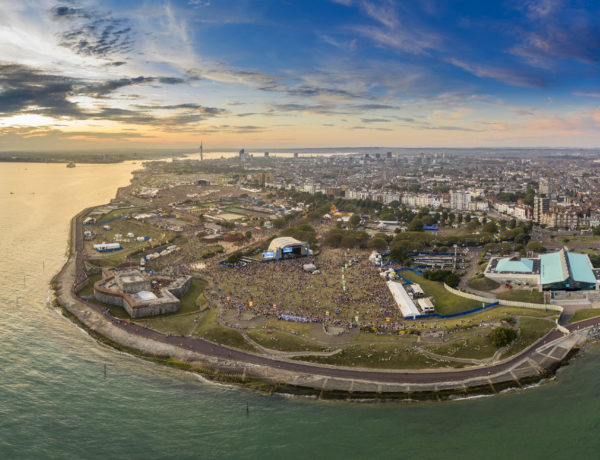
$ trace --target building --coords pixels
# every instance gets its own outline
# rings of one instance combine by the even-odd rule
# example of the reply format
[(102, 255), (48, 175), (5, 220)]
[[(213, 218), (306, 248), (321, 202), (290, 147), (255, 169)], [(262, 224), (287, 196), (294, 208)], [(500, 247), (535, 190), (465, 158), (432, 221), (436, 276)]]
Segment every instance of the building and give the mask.
[(308, 243), (299, 241), (291, 237), (279, 237), (272, 240), (267, 250), (263, 254), (263, 260), (277, 260), (295, 257), (300, 257), (310, 255), (310, 247)]
[(192, 277), (188, 276), (176, 277), (178, 278), (159, 275), (149, 275), (134, 269), (121, 270), (117, 269), (104, 269), (102, 279), (94, 283), (94, 297), (101, 302), (122, 307), (132, 318), (140, 318), (178, 312), (181, 304), (180, 299), (188, 290), (192, 282)]
[(469, 210), (469, 204), (471, 200), (471, 196), (469, 192), (461, 191), (450, 191), (450, 208), (456, 210), (462, 211)]
[(596, 290), (600, 282), (587, 254), (571, 253), (566, 247), (553, 253), (543, 254), (537, 258), (505, 257), (495, 257), (490, 260), (484, 274), (488, 278), (501, 283), (510, 282), (528, 283), (533, 286), (537, 286), (540, 290), (557, 291)]
[(539, 194), (548, 198), (552, 198), (552, 187), (550, 183), (547, 178), (541, 178), (539, 181), (539, 185), (538, 190)]
[(541, 223), (543, 214), (548, 212), (550, 208), (550, 199), (546, 197), (536, 196), (534, 199), (534, 219), (536, 223)]

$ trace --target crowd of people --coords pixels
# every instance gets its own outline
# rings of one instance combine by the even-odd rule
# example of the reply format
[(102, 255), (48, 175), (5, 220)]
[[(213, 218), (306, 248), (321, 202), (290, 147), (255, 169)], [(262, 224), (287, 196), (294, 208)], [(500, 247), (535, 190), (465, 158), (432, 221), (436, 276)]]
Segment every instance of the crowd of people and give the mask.
[[(326, 249), (316, 257), (296, 258), (264, 263), (256, 262), (237, 268), (219, 267), (211, 272), (213, 288), (209, 296), (225, 308), (234, 310), (238, 315), (248, 311), (254, 314), (280, 318), (292, 316), (307, 321), (347, 327), (353, 326), (383, 328), (399, 327), (401, 317), (394, 301), (384, 281), (379, 275), (379, 269), (368, 262), (368, 254), (360, 254), (353, 263), (349, 263), (356, 254), (349, 254), (340, 249)], [(303, 265), (312, 263), (319, 269), (318, 275), (304, 271)]]

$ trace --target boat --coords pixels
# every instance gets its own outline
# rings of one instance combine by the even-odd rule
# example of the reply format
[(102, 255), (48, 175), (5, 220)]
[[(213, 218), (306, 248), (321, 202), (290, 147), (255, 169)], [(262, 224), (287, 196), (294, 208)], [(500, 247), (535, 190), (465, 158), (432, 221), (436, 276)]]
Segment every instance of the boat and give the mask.
[(76, 167), (75, 163), (74, 162), (70, 162), (67, 164), (67, 168), (72, 168)]

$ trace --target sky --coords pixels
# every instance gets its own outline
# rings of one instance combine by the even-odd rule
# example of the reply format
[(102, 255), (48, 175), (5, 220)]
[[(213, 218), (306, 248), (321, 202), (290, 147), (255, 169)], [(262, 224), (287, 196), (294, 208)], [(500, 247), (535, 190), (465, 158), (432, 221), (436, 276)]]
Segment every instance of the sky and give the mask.
[(62, 0), (0, 0), (0, 150), (165, 149), (210, 149), (388, 146), (403, 147), (600, 147), (600, 1), (575, 0), (430, 0), (408, 1), (378, 0)]

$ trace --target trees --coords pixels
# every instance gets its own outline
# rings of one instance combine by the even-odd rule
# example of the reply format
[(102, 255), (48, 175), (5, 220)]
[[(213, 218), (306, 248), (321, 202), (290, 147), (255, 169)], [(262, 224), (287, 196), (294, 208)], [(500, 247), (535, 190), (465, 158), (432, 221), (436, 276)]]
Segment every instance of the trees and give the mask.
[(292, 237), (301, 241), (305, 241), (313, 245), (316, 241), (316, 232), (314, 228), (310, 224), (304, 223), (296, 226), (284, 229), (280, 234), (282, 236), (288, 236)]
[(495, 222), (491, 221), (490, 221), (486, 223), (485, 223), (482, 229), (483, 232), (494, 234), (498, 231), (498, 228)]
[(284, 218), (279, 218), (274, 220), (273, 221), (273, 226), (278, 229), (284, 228), (287, 222)]
[(396, 217), (393, 212), (389, 211), (385, 212), (380, 215), (380, 220), (385, 221), (396, 221)]
[(408, 227), (408, 231), (415, 232), (420, 232), (424, 230), (424, 224), (423, 222), (420, 218), (416, 217), (409, 223)]
[(391, 260), (402, 264), (406, 265), (410, 264), (409, 253), (403, 245), (395, 245), (390, 252), (390, 256)]
[(231, 254), (230, 254), (228, 258), (227, 259), (227, 263), (234, 265), (238, 263), (242, 258), (243, 256), (241, 252), (235, 252)]
[(369, 238), (368, 234), (364, 231), (352, 230), (345, 230), (336, 228), (328, 231), (324, 238), (324, 244), (333, 247), (343, 247), (347, 248), (358, 247), (365, 247), (366, 243)]
[(528, 251), (537, 252), (545, 252), (546, 248), (538, 241), (529, 241), (531, 242), (527, 243), (526, 247)]
[(357, 214), (353, 214), (349, 219), (349, 223), (352, 227), (356, 227), (360, 224), (361, 220), (360, 216)]
[(367, 248), (379, 251), (384, 251), (387, 247), (387, 242), (384, 238), (378, 237), (372, 237), (367, 243)]
[(491, 330), (489, 336), (492, 343), (496, 348), (500, 348), (505, 346), (511, 343), (516, 338), (517, 334), (516, 330), (509, 328), (501, 327), (497, 327)]

